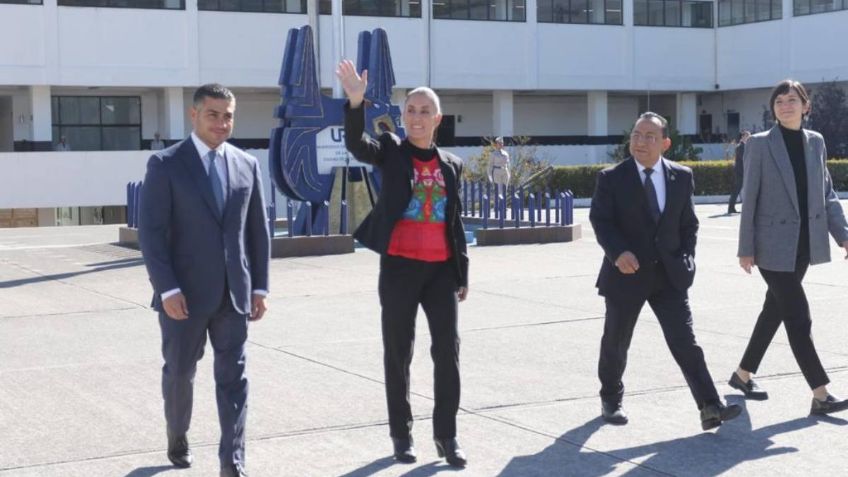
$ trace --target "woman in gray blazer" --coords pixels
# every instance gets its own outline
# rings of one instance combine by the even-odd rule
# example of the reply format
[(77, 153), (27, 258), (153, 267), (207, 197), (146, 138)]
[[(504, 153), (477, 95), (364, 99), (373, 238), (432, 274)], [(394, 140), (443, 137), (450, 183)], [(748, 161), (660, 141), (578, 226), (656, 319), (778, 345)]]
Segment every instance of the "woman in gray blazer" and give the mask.
[(813, 394), (811, 414), (825, 414), (848, 409), (848, 400), (841, 400), (828, 393), (826, 385), (830, 382), (812, 342), (810, 312), (802, 281), (809, 266), (830, 261), (829, 232), (840, 245), (848, 250), (848, 225), (826, 166), (827, 154), (823, 138), (819, 133), (802, 128), (802, 123), (810, 110), (810, 99), (804, 87), (798, 81), (786, 80), (777, 85), (771, 93), (770, 106), (776, 125), (768, 131), (754, 135), (747, 141), (744, 160), (743, 205), (741, 217), (738, 254), (740, 265), (748, 274), (756, 264), (768, 287), (764, 304), (739, 367), (730, 380), (729, 385), (744, 392), (747, 398), (763, 400), (769, 397), (750, 377), (756, 372), (765, 353), (781, 322), (785, 325), (792, 351)]

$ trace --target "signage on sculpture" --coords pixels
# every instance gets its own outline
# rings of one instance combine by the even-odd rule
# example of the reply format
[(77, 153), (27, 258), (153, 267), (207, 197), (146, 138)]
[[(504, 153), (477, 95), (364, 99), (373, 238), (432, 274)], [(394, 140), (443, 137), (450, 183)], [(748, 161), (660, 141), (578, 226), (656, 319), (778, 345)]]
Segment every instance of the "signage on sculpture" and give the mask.
[(316, 134), (316, 145), (317, 167), (319, 174), (328, 174), (332, 173), (334, 167), (366, 167), (370, 173), (373, 166), (357, 161), (349, 154), (344, 143), (344, 128), (340, 126), (331, 126), (323, 129)]

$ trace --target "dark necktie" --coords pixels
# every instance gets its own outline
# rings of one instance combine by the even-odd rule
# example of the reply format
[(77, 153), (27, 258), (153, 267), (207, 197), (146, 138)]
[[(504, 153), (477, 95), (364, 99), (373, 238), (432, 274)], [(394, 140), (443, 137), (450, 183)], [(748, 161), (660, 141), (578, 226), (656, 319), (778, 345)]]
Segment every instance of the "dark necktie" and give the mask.
[(215, 164), (217, 154), (215, 150), (211, 150), (208, 155), (210, 161), (209, 174), (210, 185), (211, 185), (214, 198), (220, 214), (223, 214), (225, 201), (222, 187), (222, 183)]
[(644, 183), (644, 187), (650, 210), (653, 219), (655, 223), (658, 223), (661, 214), (656, 191), (651, 176), (654, 170), (650, 168), (645, 168), (644, 171), (646, 178)]

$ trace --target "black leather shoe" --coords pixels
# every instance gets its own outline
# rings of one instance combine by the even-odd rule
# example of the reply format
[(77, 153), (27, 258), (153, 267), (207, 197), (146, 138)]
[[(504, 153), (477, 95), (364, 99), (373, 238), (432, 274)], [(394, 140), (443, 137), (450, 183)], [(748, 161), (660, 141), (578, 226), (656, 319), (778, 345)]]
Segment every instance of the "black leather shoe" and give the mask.
[(746, 399), (757, 400), (768, 400), (768, 393), (758, 386), (758, 385), (751, 377), (746, 384), (735, 371), (733, 373), (728, 383), (731, 387), (743, 392)]
[(220, 477), (247, 477), (247, 475), (242, 467), (236, 464), (229, 465), (221, 466)]
[(411, 436), (405, 439), (401, 438), (392, 438), (394, 454), (394, 458), (398, 461), (404, 463), (413, 463), (417, 461), (417, 458), (415, 450), (413, 446), (413, 440)]
[(832, 395), (829, 395), (823, 402), (815, 398), (812, 399), (811, 414), (816, 414), (820, 415), (838, 412), (848, 409), (848, 400), (841, 400)]
[(712, 403), (704, 406), (701, 410), (700, 418), (701, 418), (702, 429), (706, 431), (720, 426), (724, 422), (735, 418), (740, 415), (742, 411), (742, 407), (735, 404), (727, 406), (721, 403)]
[(445, 458), (448, 464), (454, 467), (465, 467), (467, 464), (467, 459), (463, 451), (455, 438), (442, 439), (434, 438), (438, 456)]
[(739, 213), (735, 208), (733, 209), (728, 209), (727, 214), (728, 215), (734, 214), (738, 214)]
[(606, 422), (617, 425), (623, 425), (627, 424), (629, 420), (628, 417), (624, 411), (620, 402), (608, 402), (602, 400), (602, 417)]
[(175, 466), (181, 468), (187, 468), (191, 466), (193, 461), (193, 456), (191, 451), (185, 434), (179, 435), (174, 435), (168, 432), (168, 447), (167, 456), (170, 462)]

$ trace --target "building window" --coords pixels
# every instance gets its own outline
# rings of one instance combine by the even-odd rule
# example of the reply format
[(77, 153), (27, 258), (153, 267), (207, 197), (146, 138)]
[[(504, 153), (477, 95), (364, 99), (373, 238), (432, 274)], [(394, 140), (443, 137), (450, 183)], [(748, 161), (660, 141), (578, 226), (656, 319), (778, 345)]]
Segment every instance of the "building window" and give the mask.
[(582, 23), (599, 24), (622, 25), (622, 0), (537, 0), (537, 21), (541, 23)]
[[(526, 18), (525, 0), (433, 0), (433, 17), (437, 19), (449, 19), (495, 21), (504, 21), (525, 22)], [(584, 3), (590, 0), (571, 0)], [(544, 2), (550, 0), (540, 0)]]
[(421, 18), (421, 0), (343, 0), (342, 7), (342, 11), (343, 15), (364, 16), (397, 17), (406, 17)]
[(93, 96), (53, 96), (52, 101), (52, 120), (54, 145), (63, 136), (71, 150), (78, 151), (126, 150), (141, 150), (141, 97), (133, 96), (103, 97)]
[(331, 15), (332, 13), (332, 1), (330, 0), (319, 0), (319, 14), (326, 15)]
[(21, 4), (38, 5), (42, 5), (44, 1), (40, 0), (0, 0), (0, 4)]
[(713, 28), (713, 2), (698, 0), (634, 0), (634, 25), (641, 26), (688, 27), (695, 28)]
[[(205, 11), (222, 11), (245, 12), (284, 13), (288, 13), (303, 14), (307, 13), (307, 0), (198, 0), (198, 10)], [(321, 4), (319, 4), (319, 11), (320, 13)]]
[(126, 8), (151, 9), (160, 9), (185, 10), (185, 0), (58, 0), (58, 6), (91, 7)]
[(848, 10), (848, 0), (794, 0), (794, 5), (793, 9), (794, 16), (801, 16), (811, 14), (824, 13), (842, 10)]
[[(777, 20), (782, 18), (782, 0), (718, 0), (719, 16), (719, 27), (773, 20)], [(796, 10), (799, 2), (805, 0), (795, 0)], [(843, 1), (841, 0), (829, 0), (832, 1)]]

